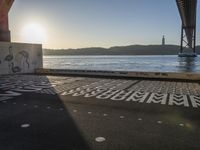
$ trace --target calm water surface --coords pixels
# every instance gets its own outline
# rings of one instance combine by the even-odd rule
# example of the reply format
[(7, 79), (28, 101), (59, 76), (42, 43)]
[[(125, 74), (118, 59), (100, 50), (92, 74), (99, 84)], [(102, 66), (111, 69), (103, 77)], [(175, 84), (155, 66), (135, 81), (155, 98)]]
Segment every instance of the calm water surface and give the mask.
[(44, 67), (46, 68), (59, 69), (70, 69), (91, 70), (98, 70), (131, 71), (150, 71), (155, 72), (153, 71), (172, 72), (200, 72), (200, 59), (199, 57), (193, 58), (180, 58), (177, 56), (164, 56), (159, 55), (155, 56), (44, 56)]

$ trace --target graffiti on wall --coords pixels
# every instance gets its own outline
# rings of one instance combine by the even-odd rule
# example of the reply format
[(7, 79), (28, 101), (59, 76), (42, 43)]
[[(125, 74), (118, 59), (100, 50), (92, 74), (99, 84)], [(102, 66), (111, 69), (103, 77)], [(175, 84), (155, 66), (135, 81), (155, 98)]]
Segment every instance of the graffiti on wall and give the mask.
[[(18, 52), (18, 54), (14, 56), (12, 48), (12, 46), (9, 46), (8, 50), (8, 54), (5, 57), (3, 61), (8, 63), (9, 73), (20, 73), (22, 70), (22, 68), (24, 69), (26, 68), (25, 64), (26, 64), (28, 69), (29, 69), (29, 54), (28, 52), (23, 50), (23, 51)], [(18, 66), (16, 65), (15, 64), (15, 60), (16, 58), (14, 57), (19, 57), (19, 55), (21, 56), (20, 63), (21, 64), (23, 65)], [(19, 66), (23, 66), (21, 67)]]
[[(34, 69), (39, 68), (37, 67), (42, 67), (42, 47), (37, 47), (33, 48), (34, 45), (24, 44), (3, 44), (5, 45), (0, 45), (0, 74), (7, 74), (26, 73), (32, 73)], [(37, 54), (39, 53), (40, 55)]]

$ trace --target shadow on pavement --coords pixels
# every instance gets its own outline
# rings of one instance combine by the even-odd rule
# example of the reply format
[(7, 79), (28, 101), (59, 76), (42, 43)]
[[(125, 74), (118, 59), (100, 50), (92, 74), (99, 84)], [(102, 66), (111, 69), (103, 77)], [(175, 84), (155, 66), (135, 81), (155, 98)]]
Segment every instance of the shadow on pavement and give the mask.
[[(0, 102), (0, 134), (1, 132), (0, 141), (0, 149), (3, 150), (86, 150), (90, 149), (87, 143), (78, 127), (71, 116), (70, 111), (62, 102), (58, 95), (39, 94), (31, 92), (20, 92), (22, 95), (9, 100)], [(47, 76), (45, 80), (48, 80)]]

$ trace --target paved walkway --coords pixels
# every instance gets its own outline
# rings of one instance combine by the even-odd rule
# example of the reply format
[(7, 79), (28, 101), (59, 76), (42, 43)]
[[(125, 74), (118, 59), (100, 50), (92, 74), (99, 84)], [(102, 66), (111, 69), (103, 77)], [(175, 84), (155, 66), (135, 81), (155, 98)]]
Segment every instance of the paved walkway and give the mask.
[(50, 150), (79, 149), (95, 149), (99, 150), (106, 149), (110, 150), (127, 149), (141, 150), (145, 149), (167, 149), (178, 149), (182, 150), (193, 149), (200, 149), (199, 143), (200, 139), (200, 83), (160, 81), (147, 80), (94, 78), (84, 77), (50, 76), (20, 75), (14, 76), (0, 76), (0, 134), (0, 149), (9, 150), (37, 150), (42, 150), (46, 149)]

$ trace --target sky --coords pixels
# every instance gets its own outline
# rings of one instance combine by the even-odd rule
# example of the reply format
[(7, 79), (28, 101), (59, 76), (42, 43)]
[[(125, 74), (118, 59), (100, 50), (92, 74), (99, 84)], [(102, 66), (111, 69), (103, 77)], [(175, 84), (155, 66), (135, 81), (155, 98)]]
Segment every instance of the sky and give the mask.
[[(166, 44), (179, 44), (180, 40), (181, 22), (175, 0), (57, 0), (15, 0), (15, 1), (9, 13), (9, 24), (11, 32), (11, 37), (13, 42), (19, 42), (42, 43), (44, 48), (60, 49), (65, 48), (101, 47), (121, 46), (139, 44), (143, 45), (160, 44), (163, 34), (166, 38)], [(197, 44), (200, 44), (200, 18), (200, 3), (198, 3), (197, 22)]]

